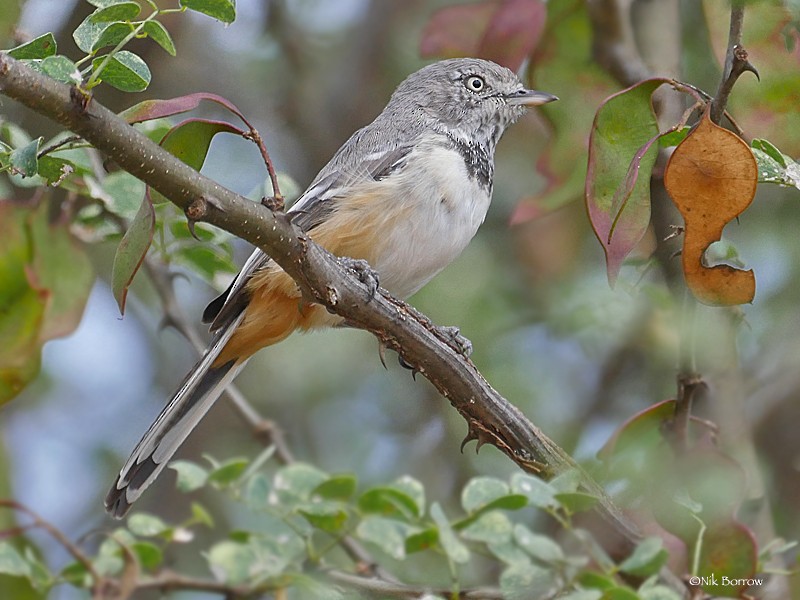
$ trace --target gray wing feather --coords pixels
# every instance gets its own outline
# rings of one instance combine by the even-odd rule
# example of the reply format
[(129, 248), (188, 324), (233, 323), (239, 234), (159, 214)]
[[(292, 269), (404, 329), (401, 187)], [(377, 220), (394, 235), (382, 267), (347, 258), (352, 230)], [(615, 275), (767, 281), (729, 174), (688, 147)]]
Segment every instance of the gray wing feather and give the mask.
[[(340, 149), (288, 211), (297, 225), (305, 231), (309, 231), (326, 220), (336, 206), (335, 199), (359, 182), (380, 180), (403, 167), (419, 136), (406, 132), (405, 136), (393, 135), (376, 127), (374, 123), (354, 133)], [(259, 249), (255, 249), (227, 291), (212, 302), (204, 313), (204, 321), (211, 321), (210, 330), (216, 331), (227, 325), (241, 313), (247, 303), (245, 285), (252, 275), (270, 263), (271, 258)]]

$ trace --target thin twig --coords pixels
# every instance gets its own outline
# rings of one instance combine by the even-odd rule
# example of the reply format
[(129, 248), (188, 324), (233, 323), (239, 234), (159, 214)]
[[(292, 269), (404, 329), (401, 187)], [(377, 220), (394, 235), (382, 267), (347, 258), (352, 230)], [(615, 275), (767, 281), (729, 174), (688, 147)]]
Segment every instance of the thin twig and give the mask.
[(0, 501), (0, 506), (8, 508), (25, 514), (32, 518), (33, 522), (27, 528), (34, 527), (41, 528), (57, 541), (76, 561), (82, 565), (91, 576), (96, 586), (103, 579), (96, 570), (90, 558), (59, 529), (26, 506), (16, 501), (4, 499)]
[(456, 598), (462, 600), (501, 600), (506, 597), (500, 590), (491, 588), (468, 589), (460, 591), (455, 594), (450, 589), (439, 589), (428, 587), (407, 585), (399, 583), (387, 582), (380, 579), (367, 578), (336, 570), (326, 572), (331, 579), (345, 585), (380, 597), (417, 599), (429, 595), (439, 597)]
[(652, 77), (654, 74), (644, 62), (637, 48), (631, 26), (630, 11), (631, 3), (617, 0), (592, 0), (587, 3), (588, 12), (592, 27), (592, 52), (595, 60), (619, 82), (626, 87)]
[(748, 54), (745, 48), (741, 45), (744, 14), (744, 0), (733, 0), (732, 2), (728, 44), (723, 74), (716, 94), (712, 102), (710, 118), (715, 123), (719, 124), (726, 107), (729, 96), (735, 83), (744, 72), (750, 71), (758, 77), (758, 72), (748, 60)]
[(248, 586), (240, 586), (228, 584), (212, 580), (189, 577), (170, 571), (162, 571), (156, 576), (139, 581), (136, 585), (136, 590), (159, 590), (163, 592), (172, 591), (203, 591), (213, 593), (222, 594), (224, 598), (247, 598), (268, 591), (268, 588), (255, 589)]

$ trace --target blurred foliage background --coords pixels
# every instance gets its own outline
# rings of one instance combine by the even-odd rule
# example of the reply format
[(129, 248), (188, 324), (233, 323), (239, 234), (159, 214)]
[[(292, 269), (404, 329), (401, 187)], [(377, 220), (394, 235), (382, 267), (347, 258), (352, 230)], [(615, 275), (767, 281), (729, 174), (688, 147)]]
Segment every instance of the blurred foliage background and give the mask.
[[(585, 217), (581, 177), (592, 116), (604, 97), (622, 87), (592, 61), (591, 34), (583, 2), (560, 2), (562, 29), (551, 21), (527, 71), (531, 84), (562, 99), (528, 116), (508, 132), (498, 149), (494, 201), (485, 224), (464, 255), (412, 299), (412, 303), (439, 324), (457, 325), (476, 347), (472, 359), (493, 386), (578, 459), (590, 459), (624, 419), (655, 402), (674, 396), (680, 303), (669, 292), (679, 259), (651, 260), (659, 233), (650, 231), (613, 292), (607, 284), (603, 255)], [(131, 45), (150, 64), (154, 83), (139, 98), (102, 87), (96, 98), (118, 111), (144, 98), (164, 98), (197, 91), (217, 92), (235, 103), (260, 130), (288, 189), (299, 192), (351, 133), (379, 113), (398, 81), (427, 62), (419, 55), (423, 33), (434, 11), (454, 2), (411, 0), (237, 0), (238, 20), (228, 28), (200, 15), (175, 15), (167, 24), (179, 50), (174, 60), (149, 41)], [(46, 516), (73, 538), (109, 525), (101, 500), (123, 459), (196, 357), (186, 341), (170, 329), (160, 330), (161, 307), (145, 277), (137, 278), (125, 317), (120, 318), (108, 284), (114, 245), (110, 242), (86, 247), (98, 276), (78, 330), (45, 346), (40, 378), (0, 412), (0, 496), (12, 496)], [(282, 426), (295, 456), (333, 472), (353, 471), (366, 483), (383, 482), (409, 472), (424, 482), (430, 497), (452, 506), (466, 480), (480, 473), (506, 478), (517, 469), (494, 448), (458, 450), (466, 424), (423, 378), (413, 378), (393, 360), (381, 368), (376, 341), (365, 332), (346, 330), (295, 336), (256, 355), (237, 383), (262, 414)], [(800, 437), (796, 434), (800, 415), (800, 283), (797, 189), (762, 189), (750, 209), (724, 232), (739, 258), (755, 271), (759, 287), (754, 304), (742, 307), (734, 326), (719, 310), (700, 308), (697, 352), (713, 386), (707, 411), (759, 466), (768, 503), (777, 536), (800, 537)], [(762, 78), (742, 77), (728, 107), (748, 135), (768, 138), (790, 156), (800, 156), (800, 49), (787, 50), (781, 32), (787, 18), (777, 2), (752, 4), (745, 23), (745, 42)], [(727, 36), (727, 2), (701, 2), (636, 2), (642, 12), (662, 8), (662, 18), (642, 16), (639, 44), (655, 72), (676, 75), (714, 93)], [(71, 54), (73, 29), (93, 10), (89, 3), (69, 0), (0, 0), (0, 47), (53, 30), (62, 53)], [(179, 453), (182, 457), (254, 455), (259, 446), (226, 404), (220, 401)], [(204, 173), (245, 196), (262, 186), (265, 175), (255, 146), (223, 135), (214, 140)], [(172, 519), (185, 516), (185, 502), (168, 473), (141, 500), (141, 507)], [(216, 291), (188, 271), (175, 281), (181, 305), (195, 321)], [(57, 131), (54, 125), (3, 98), (0, 117), (46, 136)], [(199, 499), (235, 524), (237, 515), (214, 495)], [(55, 563), (65, 560), (62, 549), (42, 541), (42, 550)], [(0, 195), (17, 198), (29, 192), (1, 183)], [(237, 243), (236, 256), (242, 261), (251, 249)], [(655, 209), (662, 223), (680, 223)]]

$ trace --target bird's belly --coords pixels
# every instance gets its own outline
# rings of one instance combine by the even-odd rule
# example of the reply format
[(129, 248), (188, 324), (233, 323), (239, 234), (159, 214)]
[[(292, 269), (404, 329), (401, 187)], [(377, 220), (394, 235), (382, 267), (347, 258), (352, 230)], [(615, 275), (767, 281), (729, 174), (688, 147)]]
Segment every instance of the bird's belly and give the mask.
[(426, 162), (411, 162), (392, 186), (397, 203), (405, 207), (379, 237), (380, 241), (372, 265), (380, 275), (381, 285), (399, 298), (407, 298), (418, 290), (462, 253), (485, 218), (490, 200), (489, 191), (467, 175), (463, 159), (457, 152), (442, 148), (437, 148), (428, 153)]
[(406, 164), (401, 171), (379, 181), (370, 181), (355, 187), (347, 197), (337, 201), (339, 205), (329, 218), (309, 233), (315, 240), (334, 254), (367, 260), (378, 273), (381, 285), (397, 297), (406, 298), (417, 291), (459, 255), (467, 245), (484, 219), (490, 202), (490, 191), (468, 175), (463, 158), (457, 151), (433, 144), (421, 152), (412, 152)]

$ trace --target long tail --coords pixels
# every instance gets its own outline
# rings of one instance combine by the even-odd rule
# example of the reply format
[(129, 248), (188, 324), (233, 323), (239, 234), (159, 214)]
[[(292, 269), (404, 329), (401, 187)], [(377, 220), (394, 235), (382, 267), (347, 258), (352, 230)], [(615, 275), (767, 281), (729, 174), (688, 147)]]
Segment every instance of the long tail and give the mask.
[(105, 498), (105, 509), (116, 518), (122, 518), (147, 487), (153, 482), (184, 441), (228, 385), (245, 365), (246, 360), (232, 360), (220, 366), (212, 366), (240, 322), (243, 315), (239, 315), (234, 321), (220, 331), (204, 355), (188, 374), (177, 391), (144, 435), (121, 470), (117, 479)]

